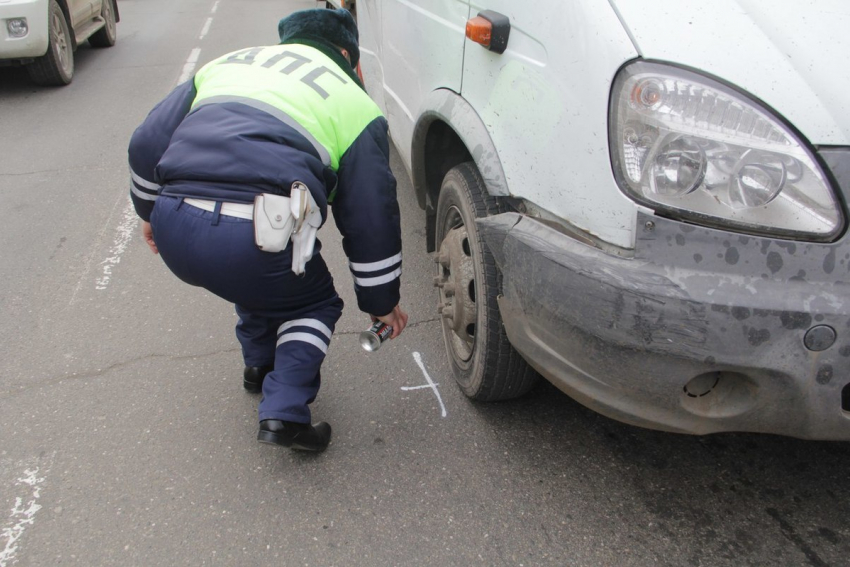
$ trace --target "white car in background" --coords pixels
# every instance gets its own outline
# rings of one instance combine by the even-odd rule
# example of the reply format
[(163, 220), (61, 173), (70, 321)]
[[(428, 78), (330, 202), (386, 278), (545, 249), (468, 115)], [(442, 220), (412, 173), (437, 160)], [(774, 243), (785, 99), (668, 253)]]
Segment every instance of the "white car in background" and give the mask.
[(116, 0), (0, 0), (0, 65), (25, 65), (31, 79), (39, 85), (67, 85), (72, 81), (74, 73), (74, 52), (79, 44), (86, 40), (94, 47), (110, 47), (116, 43), (116, 23), (119, 19)]
[(850, 171), (850, 2), (783, 0), (587, 0), (524, 2), (503, 0), (357, 0), (361, 63), (367, 89), (386, 115), (392, 135), (426, 215), (426, 246), (436, 254), (440, 312), (449, 361), (461, 390), (475, 400), (506, 399), (527, 392), (539, 374), (583, 404), (617, 420), (651, 428), (697, 434), (727, 431), (767, 432), (804, 438), (850, 440), (850, 238), (847, 233)]

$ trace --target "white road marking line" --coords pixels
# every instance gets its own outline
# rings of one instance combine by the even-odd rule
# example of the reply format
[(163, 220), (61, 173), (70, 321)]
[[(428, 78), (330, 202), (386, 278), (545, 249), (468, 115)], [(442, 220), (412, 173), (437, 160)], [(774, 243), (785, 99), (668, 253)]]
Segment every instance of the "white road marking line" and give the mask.
[(199, 37), (199, 40), (202, 40), (209, 31), (211, 25), (213, 21), (213, 17), (209, 17), (211, 18), (208, 18), (203, 28)]
[[(138, 225), (138, 220), (131, 200), (122, 212), (122, 219), (115, 231), (115, 239), (109, 251), (109, 256), (99, 264), (103, 267), (101, 274), (95, 281), (95, 290), (106, 290), (112, 280), (113, 267), (120, 263), (122, 255), (126, 250), (129, 243), (132, 239)], [(194, 48), (189, 55), (177, 84), (181, 84), (191, 77), (201, 52), (201, 48)], [(75, 290), (70, 303), (74, 302), (77, 290)]]
[(40, 496), (41, 484), (46, 478), (38, 476), (39, 467), (24, 469), (24, 477), (17, 480), (16, 486), (28, 486), (25, 497), (19, 496), (15, 498), (15, 504), (11, 511), (9, 525), (0, 530), (0, 545), (5, 538), (5, 544), (0, 551), (0, 567), (4, 567), (18, 563), (15, 557), (18, 550), (18, 542), (27, 527), (34, 523), (34, 516), (43, 507), (37, 503)]
[(111, 280), (112, 272), (113, 267), (120, 263), (122, 255), (126, 249), (134, 234), (138, 221), (132, 202), (130, 201), (124, 209), (122, 215), (122, 219), (115, 232), (115, 239), (112, 246), (109, 251), (110, 256), (101, 262), (102, 269), (101, 276), (96, 279), (95, 284), (95, 290), (106, 290)]
[[(131, 240), (138, 222), (131, 200), (122, 213), (122, 221), (116, 229), (116, 238), (110, 250), (110, 256), (99, 264), (103, 266), (101, 276), (95, 280), (95, 290), (106, 290), (111, 280), (113, 266), (121, 262), (121, 257)], [(201, 48), (194, 48), (190, 53), (183, 67), (181, 74), (176, 83), (178, 86), (191, 78), (199, 58)], [(208, 32), (213, 21), (213, 17), (209, 17), (202, 29), (199, 39), (203, 39)], [(73, 294), (69, 304), (73, 303), (80, 286), (78, 285)], [(212, 13), (216, 12), (219, 4), (219, 0), (212, 6)], [(85, 273), (89, 272), (87, 267)]]
[(201, 48), (194, 48), (190, 54), (183, 68), (183, 70), (177, 82), (178, 85), (184, 83), (192, 76), (201, 51)]
[(428, 384), (419, 386), (407, 387), (401, 387), (401, 389), (406, 391), (419, 389), (430, 388), (437, 398), (441, 408), (441, 416), (445, 418), (448, 415), (443, 401), (437, 388), (438, 384), (433, 381), (427, 371), (422, 360), (421, 354), (418, 352), (413, 352), (413, 357), (417, 364), (420, 368)]
[[(69, 301), (68, 306), (73, 305), (84, 281), (88, 278), (94, 259), (96, 252), (96, 247), (93, 247), (85, 260), (83, 273), (81, 275)], [(116, 201), (106, 221), (96, 237), (96, 242), (100, 243), (103, 239), (114, 215), (120, 204), (122, 199), (119, 197)], [(126, 194), (121, 197), (127, 198)]]

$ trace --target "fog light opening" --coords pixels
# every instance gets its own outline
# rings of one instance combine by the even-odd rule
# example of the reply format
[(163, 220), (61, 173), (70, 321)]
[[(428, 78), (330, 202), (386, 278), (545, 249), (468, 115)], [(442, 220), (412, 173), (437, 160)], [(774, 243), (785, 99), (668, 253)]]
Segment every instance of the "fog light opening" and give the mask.
[(12, 38), (22, 38), (28, 34), (28, 26), (26, 18), (13, 18), (6, 21), (8, 34)]
[(683, 389), (687, 396), (693, 398), (698, 398), (709, 394), (716, 388), (720, 380), (721, 372), (714, 372), (697, 376), (685, 385)]
[(842, 410), (845, 412), (850, 413), (850, 383), (847, 383), (842, 390), (841, 402)]
[(740, 415), (749, 411), (755, 406), (759, 389), (757, 383), (747, 375), (732, 371), (713, 371), (697, 375), (687, 382), (680, 394), (680, 402), (683, 408), (695, 415), (712, 419), (720, 419)]

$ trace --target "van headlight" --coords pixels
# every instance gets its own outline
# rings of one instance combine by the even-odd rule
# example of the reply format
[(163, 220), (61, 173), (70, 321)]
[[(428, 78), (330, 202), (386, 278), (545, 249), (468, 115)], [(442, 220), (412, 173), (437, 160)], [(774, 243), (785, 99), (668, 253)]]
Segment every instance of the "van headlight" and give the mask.
[(655, 210), (702, 224), (720, 226), (746, 232), (829, 241), (842, 230), (843, 219), (839, 203), (822, 169), (804, 141), (761, 103), (719, 82), (693, 72), (669, 65), (637, 61), (622, 68), (614, 82), (610, 104), (609, 143), (614, 174), (621, 189), (634, 200)]

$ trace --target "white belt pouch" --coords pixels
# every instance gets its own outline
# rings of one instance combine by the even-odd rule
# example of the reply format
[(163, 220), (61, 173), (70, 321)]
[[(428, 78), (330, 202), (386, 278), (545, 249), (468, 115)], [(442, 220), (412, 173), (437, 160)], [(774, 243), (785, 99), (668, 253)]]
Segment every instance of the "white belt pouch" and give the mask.
[(283, 251), (290, 241), (295, 222), (291, 209), (289, 197), (271, 194), (260, 194), (255, 197), (254, 206), (254, 214), (255, 242), (261, 250), (273, 253)]
[(254, 203), (254, 216), (255, 242), (262, 251), (274, 253), (284, 250), (291, 238), (293, 245), (291, 270), (298, 275), (304, 274), (307, 263), (313, 255), (317, 232), (322, 223), (321, 212), (306, 185), (297, 180), (291, 187), (290, 197), (268, 194), (256, 195)]

